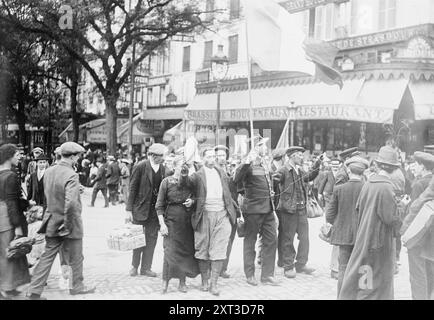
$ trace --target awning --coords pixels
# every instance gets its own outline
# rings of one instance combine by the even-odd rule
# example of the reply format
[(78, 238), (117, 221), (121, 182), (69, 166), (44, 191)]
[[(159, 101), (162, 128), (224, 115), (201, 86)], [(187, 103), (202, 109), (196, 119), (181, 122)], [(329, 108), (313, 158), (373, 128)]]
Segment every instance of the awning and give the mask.
[[(407, 80), (382, 80), (366, 81), (362, 79), (345, 81), (342, 91), (336, 86), (319, 83), (257, 89), (252, 90), (253, 120), (284, 120), (289, 117), (295, 120), (341, 120), (380, 123), (391, 123), (393, 119), (393, 110), (398, 109), (407, 84)], [(222, 122), (249, 121), (248, 96), (248, 90), (221, 93), (220, 118)], [(217, 94), (196, 95), (192, 102), (186, 108), (184, 114), (185, 119), (199, 122), (206, 121), (215, 122), (216, 118)], [(296, 108), (290, 108), (292, 100), (295, 104)]]
[(434, 83), (426, 81), (416, 81), (409, 83), (409, 89), (413, 98), (415, 115), (415, 120), (430, 120), (434, 119)]
[(142, 119), (151, 120), (170, 120), (183, 119), (184, 113), (184, 107), (164, 107), (160, 108), (151, 108), (143, 110), (143, 114)]

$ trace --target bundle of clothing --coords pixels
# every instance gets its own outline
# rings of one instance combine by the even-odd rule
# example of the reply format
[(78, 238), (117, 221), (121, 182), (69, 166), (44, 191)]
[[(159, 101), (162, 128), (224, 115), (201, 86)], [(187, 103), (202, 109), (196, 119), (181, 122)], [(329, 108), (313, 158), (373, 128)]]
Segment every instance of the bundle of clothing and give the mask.
[(13, 259), (21, 257), (31, 252), (34, 240), (28, 237), (22, 237), (12, 240), (6, 250), (6, 255), (8, 259)]
[(45, 246), (45, 238), (44, 234), (37, 233), (42, 224), (43, 212), (43, 207), (39, 206), (33, 206), (25, 213), (28, 225), (28, 237), (34, 240), (33, 248), (29, 254), (28, 252), (27, 259), (30, 267), (35, 266), (42, 254), (44, 250)]

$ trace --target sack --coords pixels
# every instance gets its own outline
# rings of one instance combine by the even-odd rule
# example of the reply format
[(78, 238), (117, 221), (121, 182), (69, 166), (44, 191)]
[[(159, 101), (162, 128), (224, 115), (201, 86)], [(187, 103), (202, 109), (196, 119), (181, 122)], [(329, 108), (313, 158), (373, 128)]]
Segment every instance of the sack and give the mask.
[(19, 258), (26, 255), (32, 251), (32, 246), (35, 240), (27, 237), (20, 237), (20, 238), (12, 240), (6, 250), (6, 255), (8, 259), (14, 259)]
[(246, 233), (246, 230), (245, 221), (240, 219), (237, 219), (237, 231), (238, 237), (242, 238), (245, 237)]
[(325, 223), (325, 224), (321, 226), (319, 236), (320, 239), (326, 242), (330, 243), (331, 232), (332, 230), (332, 225), (328, 223)]
[(317, 201), (313, 196), (309, 196), (308, 199), (306, 208), (307, 212), (307, 217), (310, 218), (315, 218), (323, 216), (324, 212), (320, 205), (319, 205)]

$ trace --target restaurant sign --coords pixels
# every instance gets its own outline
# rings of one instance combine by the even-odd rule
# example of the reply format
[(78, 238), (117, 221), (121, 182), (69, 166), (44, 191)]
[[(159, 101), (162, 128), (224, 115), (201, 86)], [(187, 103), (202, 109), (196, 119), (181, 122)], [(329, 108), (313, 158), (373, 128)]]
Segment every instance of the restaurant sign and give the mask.
[[(355, 121), (371, 123), (392, 123), (393, 117), (393, 110), (379, 107), (352, 105), (345, 104), (343, 105), (307, 105), (299, 106), (295, 108), (279, 107), (253, 108), (253, 121), (276, 120), (284, 120), (288, 118), (295, 120), (340, 120)], [(220, 118), (222, 122), (230, 122), (249, 121), (249, 109), (239, 109), (237, 110), (222, 110), (220, 114)], [(185, 119), (195, 121), (216, 121), (216, 110), (185, 110)]]
[(426, 24), (413, 27), (404, 28), (371, 34), (354, 37), (332, 41), (328, 42), (341, 50), (345, 50), (366, 47), (380, 45), (390, 43), (407, 41), (412, 38), (419, 36), (429, 36), (433, 34), (434, 30), (434, 24)]
[(347, 2), (350, 0), (291, 0), (287, 1), (282, 1), (278, 3), (289, 12), (291, 13), (295, 13), (300, 11), (307, 10), (313, 8), (331, 3), (338, 3)]

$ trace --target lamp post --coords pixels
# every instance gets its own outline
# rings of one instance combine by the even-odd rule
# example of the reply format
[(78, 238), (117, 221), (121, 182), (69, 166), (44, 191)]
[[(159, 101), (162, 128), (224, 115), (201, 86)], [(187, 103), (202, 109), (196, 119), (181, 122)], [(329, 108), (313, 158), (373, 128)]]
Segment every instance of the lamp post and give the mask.
[[(129, 152), (132, 158), (133, 150), (133, 110), (134, 106), (135, 88), (135, 57), (136, 45), (135, 36), (133, 33), (132, 46), (131, 71), (130, 74), (131, 81), (130, 86), (130, 90), (129, 113), (129, 130), (128, 134), (129, 148)], [(131, 14), (133, 7), (133, 0), (129, 0), (129, 11)], [(136, 26), (136, 19), (134, 18), (132, 25), (134, 29)], [(132, 13), (135, 14), (135, 12)]]
[(217, 95), (217, 108), (216, 131), (216, 145), (220, 144), (219, 143), (220, 119), (220, 97), (222, 88), (221, 87), (221, 81), (225, 78), (228, 71), (229, 66), (229, 62), (228, 58), (224, 55), (223, 50), (223, 45), (219, 45), (217, 54), (211, 58), (211, 70), (213, 77), (213, 79), (217, 81), (216, 89)]

